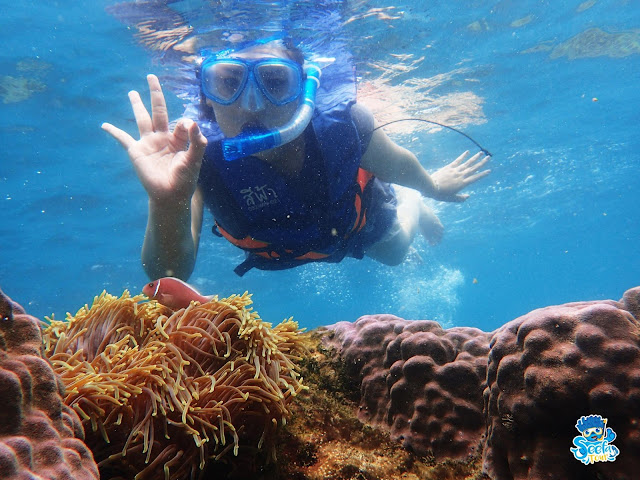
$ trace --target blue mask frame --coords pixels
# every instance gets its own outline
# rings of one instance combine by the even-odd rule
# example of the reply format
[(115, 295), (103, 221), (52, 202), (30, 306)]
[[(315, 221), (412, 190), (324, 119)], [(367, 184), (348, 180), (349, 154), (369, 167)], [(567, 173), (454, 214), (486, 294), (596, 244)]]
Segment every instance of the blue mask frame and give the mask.
[[(237, 58), (222, 58), (214, 56), (205, 59), (201, 66), (201, 87), (205, 96), (215, 102), (222, 105), (229, 105), (235, 102), (245, 90), (250, 80), (256, 85), (265, 97), (273, 104), (279, 106), (292, 102), (300, 96), (303, 90), (303, 71), (300, 65), (290, 60), (281, 58), (272, 58), (252, 60), (248, 60)], [(222, 96), (216, 93), (213, 83), (218, 79), (209, 77), (215, 76), (213, 69), (219, 65), (239, 66), (242, 70), (242, 75), (237, 85), (233, 85), (234, 93), (228, 96)], [(284, 66), (290, 69), (288, 73), (292, 75), (290, 85), (284, 95), (280, 97), (274, 96), (270, 90), (270, 86), (264, 76), (259, 73), (261, 68), (269, 65)]]

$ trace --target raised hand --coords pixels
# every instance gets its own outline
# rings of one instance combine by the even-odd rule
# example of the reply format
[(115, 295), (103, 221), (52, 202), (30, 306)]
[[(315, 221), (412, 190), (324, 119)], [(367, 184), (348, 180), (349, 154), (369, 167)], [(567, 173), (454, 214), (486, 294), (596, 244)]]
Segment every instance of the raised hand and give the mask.
[(491, 157), (485, 156), (480, 152), (466, 160), (469, 153), (470, 152), (466, 151), (451, 163), (433, 173), (431, 177), (434, 182), (437, 186), (437, 191), (433, 198), (437, 200), (453, 202), (463, 202), (470, 196), (466, 194), (459, 194), (458, 192), (467, 186), (488, 175), (490, 170), (479, 171), (488, 161)]
[(141, 182), (152, 201), (188, 202), (194, 194), (201, 164), (207, 141), (200, 131), (196, 123), (188, 119), (180, 119), (173, 132), (169, 132), (169, 122), (166, 104), (158, 78), (154, 75), (147, 76), (151, 97), (151, 117), (145, 107), (137, 91), (129, 92), (129, 97), (141, 139), (136, 140), (124, 131), (109, 123), (103, 123), (102, 128), (116, 139), (126, 150)]

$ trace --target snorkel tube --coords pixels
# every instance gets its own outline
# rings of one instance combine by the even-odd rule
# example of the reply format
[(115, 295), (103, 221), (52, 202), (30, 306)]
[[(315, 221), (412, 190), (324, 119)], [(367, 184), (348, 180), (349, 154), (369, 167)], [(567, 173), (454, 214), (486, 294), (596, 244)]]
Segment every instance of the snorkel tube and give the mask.
[(256, 153), (283, 145), (297, 138), (305, 129), (311, 120), (315, 107), (316, 93), (320, 83), (320, 69), (317, 65), (309, 63), (304, 66), (306, 77), (304, 85), (303, 98), (302, 102), (289, 122), (277, 129), (268, 130), (261, 132), (241, 134), (235, 137), (222, 140), (222, 148), (224, 159), (228, 161), (233, 161)]

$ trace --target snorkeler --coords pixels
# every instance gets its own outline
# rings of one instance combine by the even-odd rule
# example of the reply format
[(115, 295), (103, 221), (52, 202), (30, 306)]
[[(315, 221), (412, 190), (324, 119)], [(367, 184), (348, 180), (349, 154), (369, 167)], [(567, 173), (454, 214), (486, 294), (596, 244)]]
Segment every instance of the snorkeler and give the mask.
[[(149, 213), (142, 253), (143, 268), (151, 279), (172, 275), (186, 280), (191, 275), (196, 260), (205, 205), (214, 214), (215, 232), (247, 252), (247, 259), (234, 270), (241, 275), (253, 267), (264, 269), (290, 268), (311, 261), (339, 261), (346, 256), (361, 258), (365, 255), (392, 266), (402, 262), (418, 230), (432, 245), (440, 242), (444, 228), (435, 214), (423, 203), (419, 194), (441, 201), (462, 202), (469, 196), (458, 192), (490, 173), (482, 169), (490, 158), (479, 153), (468, 158), (468, 151), (430, 176), (413, 154), (390, 140), (367, 109), (351, 101), (319, 110), (314, 102), (319, 80), (319, 69), (306, 62), (301, 52), (278, 41), (210, 55), (199, 66), (201, 86), (201, 128), (193, 120), (181, 119), (171, 133), (167, 109), (159, 81), (155, 75), (147, 76), (151, 97), (151, 116), (136, 91), (128, 93), (140, 134), (139, 141), (107, 122), (102, 125), (126, 150), (149, 199)], [(415, 195), (396, 193), (391, 183), (415, 189)]]

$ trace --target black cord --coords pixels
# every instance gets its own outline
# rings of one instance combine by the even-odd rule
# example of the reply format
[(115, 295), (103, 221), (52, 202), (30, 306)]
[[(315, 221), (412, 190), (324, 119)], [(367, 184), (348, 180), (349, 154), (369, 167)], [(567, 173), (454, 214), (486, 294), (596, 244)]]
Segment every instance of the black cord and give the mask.
[(493, 156), (490, 152), (484, 148), (470, 136), (462, 131), (450, 126), (439, 123), (434, 121), (418, 118), (406, 118), (390, 121), (373, 129), (372, 132), (379, 129), (394, 123), (405, 121), (416, 121), (428, 123), (440, 126), (441, 127), (449, 129), (462, 135), (468, 139), (476, 145), (484, 154), (488, 156)]

